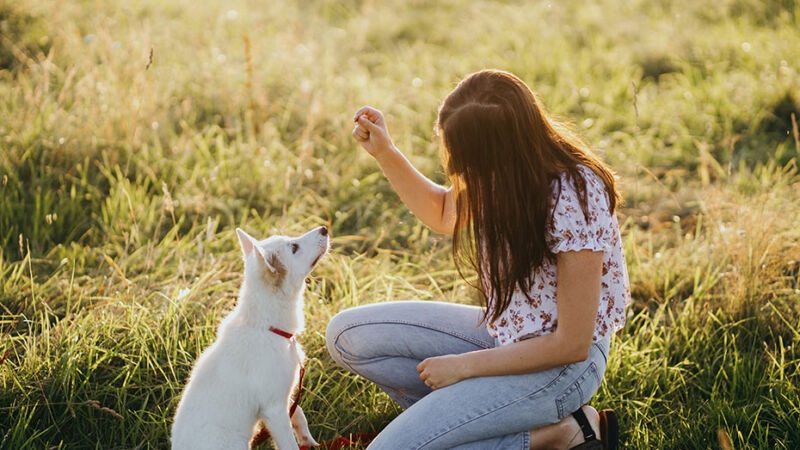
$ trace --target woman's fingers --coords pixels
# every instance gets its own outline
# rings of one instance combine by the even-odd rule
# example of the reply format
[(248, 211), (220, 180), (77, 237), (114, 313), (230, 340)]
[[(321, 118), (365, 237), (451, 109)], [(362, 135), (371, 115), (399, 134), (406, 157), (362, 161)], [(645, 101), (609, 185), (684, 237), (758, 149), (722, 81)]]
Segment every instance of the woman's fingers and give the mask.
[(433, 390), (437, 389), (437, 387), (430, 378), (429, 372), (425, 371), (425, 360), (417, 366), (418, 373), (420, 371), (420, 380), (427, 386)]
[(369, 132), (367, 131), (362, 127), (358, 125), (356, 125), (353, 130), (353, 135), (357, 140), (362, 141), (369, 139)]
[(358, 119), (364, 112), (365, 107), (361, 107), (363, 108), (358, 109), (354, 115), (353, 117), (353, 121), (356, 122), (357, 122)]
[(359, 126), (364, 129), (368, 132), (375, 132), (379, 130), (379, 127), (365, 115), (363, 115), (358, 118), (357, 122)]
[(364, 106), (360, 108), (359, 108), (354, 115), (354, 116), (353, 120), (356, 121), (362, 115), (367, 114), (371, 115), (378, 111), (376, 109), (369, 106)]
[(367, 152), (374, 157), (391, 150), (392, 144), (382, 113), (378, 110), (368, 106), (364, 106), (357, 111), (354, 117), (356, 124), (352, 133), (355, 139), (360, 142)]
[(360, 117), (364, 116), (370, 121), (374, 123), (380, 122), (382, 115), (380, 111), (372, 107), (368, 106), (364, 106), (357, 111), (352, 119), (357, 122)]

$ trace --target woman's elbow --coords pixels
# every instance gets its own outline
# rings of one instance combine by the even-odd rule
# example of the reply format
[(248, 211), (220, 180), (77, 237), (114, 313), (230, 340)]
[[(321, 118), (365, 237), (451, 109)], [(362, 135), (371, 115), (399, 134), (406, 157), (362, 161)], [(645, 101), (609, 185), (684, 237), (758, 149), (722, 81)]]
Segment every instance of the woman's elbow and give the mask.
[(453, 221), (444, 216), (440, 216), (437, 221), (430, 221), (425, 224), (434, 232), (439, 234), (452, 235), (454, 231), (454, 225)]
[(587, 346), (582, 346), (572, 350), (569, 354), (569, 364), (582, 362), (588, 359), (590, 354), (590, 350), (591, 344)]
[(566, 364), (570, 364), (582, 362), (589, 358), (592, 341), (591, 336), (588, 340), (580, 339), (575, 339), (567, 340), (566, 345), (562, 346), (564, 350), (562, 354)]
[(448, 235), (452, 235), (454, 231), (450, 228), (449, 230), (447, 227), (443, 226), (435, 226), (429, 225), (429, 228), (434, 232), (438, 234)]

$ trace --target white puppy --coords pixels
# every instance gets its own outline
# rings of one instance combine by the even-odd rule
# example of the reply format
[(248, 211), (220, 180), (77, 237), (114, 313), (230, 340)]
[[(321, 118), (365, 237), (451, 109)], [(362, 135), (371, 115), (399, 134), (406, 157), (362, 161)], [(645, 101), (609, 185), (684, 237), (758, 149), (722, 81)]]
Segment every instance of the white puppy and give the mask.
[(306, 276), (330, 247), (327, 227), (320, 227), (298, 238), (274, 236), (260, 242), (240, 229), (236, 229), (244, 256), (244, 279), (237, 306), (223, 321), (219, 328), (216, 341), (202, 353), (196, 362), (175, 415), (171, 438), (173, 449), (247, 449), (257, 421), (264, 420), (279, 450), (298, 449), (298, 445), (318, 445), (311, 436), (302, 409), (298, 407), (290, 420), (289, 413), (290, 396), (298, 380), (299, 368), (304, 359), (304, 353), (294, 338), (288, 338), (304, 329), (303, 296)]

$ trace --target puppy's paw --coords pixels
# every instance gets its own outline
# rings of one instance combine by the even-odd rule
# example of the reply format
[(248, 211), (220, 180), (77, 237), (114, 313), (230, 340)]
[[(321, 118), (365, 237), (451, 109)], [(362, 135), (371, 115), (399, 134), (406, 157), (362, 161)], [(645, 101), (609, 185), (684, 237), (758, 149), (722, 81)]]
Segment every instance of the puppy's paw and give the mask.
[(305, 415), (301, 407), (298, 406), (294, 414), (291, 418), (292, 427), (298, 443), (301, 447), (308, 446), (318, 446), (318, 444), (311, 435)]
[(315, 446), (319, 446), (319, 442), (315, 441), (313, 437), (309, 435), (301, 435), (303, 436), (298, 436), (298, 444), (302, 447), (309, 446), (313, 447)]

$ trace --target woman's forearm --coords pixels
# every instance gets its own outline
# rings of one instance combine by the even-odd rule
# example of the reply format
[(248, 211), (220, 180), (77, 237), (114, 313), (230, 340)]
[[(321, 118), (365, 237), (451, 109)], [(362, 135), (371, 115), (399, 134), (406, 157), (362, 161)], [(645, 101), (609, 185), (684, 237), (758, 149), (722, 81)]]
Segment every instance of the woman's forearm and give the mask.
[(391, 151), (386, 151), (375, 157), (388, 180), (401, 199), (418, 219), (436, 232), (446, 234), (452, 233), (454, 221), (452, 217), (454, 206), (449, 204), (449, 190), (444, 187), (433, 182), (418, 171), (398, 149), (392, 147)]
[(379, 110), (369, 106), (359, 108), (354, 117), (356, 123), (352, 135), (369, 154), (376, 159), (395, 191), (416, 217), (437, 233), (449, 234), (453, 232), (456, 208), (452, 199), (452, 191), (431, 181), (418, 171), (414, 167), (394, 145), (390, 137), (384, 116)]
[(584, 346), (571, 345), (569, 340), (560, 339), (555, 333), (551, 333), (511, 344), (488, 349), (475, 351), (458, 355), (461, 361), (464, 378), (491, 376), (524, 374), (541, 371), (585, 360), (588, 355), (584, 353)]

